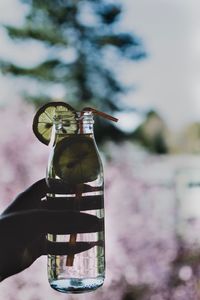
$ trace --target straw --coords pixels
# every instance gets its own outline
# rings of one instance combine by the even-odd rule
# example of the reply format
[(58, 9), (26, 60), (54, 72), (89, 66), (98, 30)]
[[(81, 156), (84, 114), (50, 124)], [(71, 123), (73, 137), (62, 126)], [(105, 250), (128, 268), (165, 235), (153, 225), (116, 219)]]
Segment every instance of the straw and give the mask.
[(106, 119), (116, 122), (118, 122), (118, 119), (104, 112), (102, 112), (90, 107), (86, 107), (81, 111), (90, 111), (97, 115), (98, 115)]

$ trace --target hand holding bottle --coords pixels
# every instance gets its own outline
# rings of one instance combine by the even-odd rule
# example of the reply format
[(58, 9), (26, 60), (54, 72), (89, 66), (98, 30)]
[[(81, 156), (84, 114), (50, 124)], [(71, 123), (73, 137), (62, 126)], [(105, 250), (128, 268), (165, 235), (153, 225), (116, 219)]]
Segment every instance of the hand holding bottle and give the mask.
[(88, 215), (83, 213), (66, 211), (67, 210), (49, 210), (45, 207), (47, 202), (40, 199), (43, 198), (49, 190), (46, 184), (45, 179), (41, 179), (17, 196), (15, 200), (11, 204), (0, 216), (0, 236), (1, 240), (0, 253), (0, 281), (25, 269), (31, 265), (37, 258), (49, 252), (59, 252), (67, 254), (83, 251), (93, 245), (80, 245), (74, 249), (69, 247), (65, 244), (61, 244), (56, 248), (48, 243), (46, 239), (46, 232), (66, 232), (71, 233), (79, 231), (86, 231), (89, 228), (102, 225), (97, 223), (95, 219)]

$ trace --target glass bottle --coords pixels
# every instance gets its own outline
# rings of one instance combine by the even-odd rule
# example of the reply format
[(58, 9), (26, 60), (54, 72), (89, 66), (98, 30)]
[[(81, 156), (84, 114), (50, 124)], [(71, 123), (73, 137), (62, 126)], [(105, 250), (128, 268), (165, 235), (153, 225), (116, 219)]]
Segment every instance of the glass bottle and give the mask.
[[(88, 228), (87, 232), (67, 234), (47, 234), (48, 256), (48, 277), (50, 285), (55, 290), (66, 293), (81, 293), (95, 290), (103, 284), (105, 275), (104, 226), (104, 186), (103, 167), (94, 137), (93, 126), (94, 122), (92, 112), (76, 113), (76, 117), (73, 118), (65, 112), (60, 112), (55, 115), (51, 142), (52, 148), (50, 153), (47, 171), (47, 182), (51, 189), (51, 193), (47, 194), (47, 202), (49, 209), (65, 209), (70, 211), (83, 212), (95, 216), (101, 221), (102, 227), (94, 230)], [(59, 245), (63, 245), (64, 242), (71, 251), (68, 255), (59, 251)]]

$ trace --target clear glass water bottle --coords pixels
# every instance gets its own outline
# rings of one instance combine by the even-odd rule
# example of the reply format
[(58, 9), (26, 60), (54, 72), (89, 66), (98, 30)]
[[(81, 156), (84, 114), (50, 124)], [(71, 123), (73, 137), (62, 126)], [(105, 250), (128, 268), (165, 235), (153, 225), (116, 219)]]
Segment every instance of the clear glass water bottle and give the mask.
[[(47, 234), (47, 245), (49, 245), (48, 264), (48, 277), (51, 287), (58, 291), (66, 293), (81, 293), (95, 290), (103, 284), (105, 275), (104, 218), (104, 182), (102, 162), (97, 148), (94, 136), (93, 127), (94, 122), (92, 112), (88, 112), (76, 113), (76, 117), (73, 118), (65, 112), (60, 111), (54, 118), (54, 127), (52, 131), (51, 149), (47, 171), (47, 182), (51, 189), (51, 193), (47, 194), (47, 202), (49, 209), (66, 210), (73, 212), (83, 212), (97, 217), (102, 225), (100, 228), (88, 228), (83, 232), (78, 232), (69, 234), (51, 233)], [(68, 251), (67, 255), (60, 250), (59, 246), (65, 244)]]

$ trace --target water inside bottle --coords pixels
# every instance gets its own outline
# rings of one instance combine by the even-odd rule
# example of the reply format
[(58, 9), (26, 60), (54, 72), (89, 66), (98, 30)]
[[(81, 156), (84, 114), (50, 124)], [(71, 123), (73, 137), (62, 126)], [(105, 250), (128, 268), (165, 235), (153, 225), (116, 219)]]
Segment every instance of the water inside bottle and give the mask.
[[(99, 232), (85, 233), (78, 233), (75, 240), (76, 247), (84, 247), (88, 244), (92, 246), (87, 250), (77, 253), (72, 257), (73, 263), (69, 266), (67, 262), (68, 256), (66, 255), (48, 255), (48, 275), (50, 286), (57, 291), (67, 293), (82, 293), (95, 290), (103, 284), (105, 275), (105, 264), (104, 241), (104, 231)], [(99, 218), (104, 218), (103, 201), (103, 196), (102, 191), (96, 191), (94, 192), (88, 192), (82, 194), (80, 210), (79, 211), (97, 216)], [(48, 200), (59, 203), (63, 203), (70, 208), (70, 204), (75, 200), (75, 194), (53, 194), (49, 194)], [(70, 235), (56, 234), (47, 234), (47, 240), (51, 242), (64, 243), (70, 243)]]

